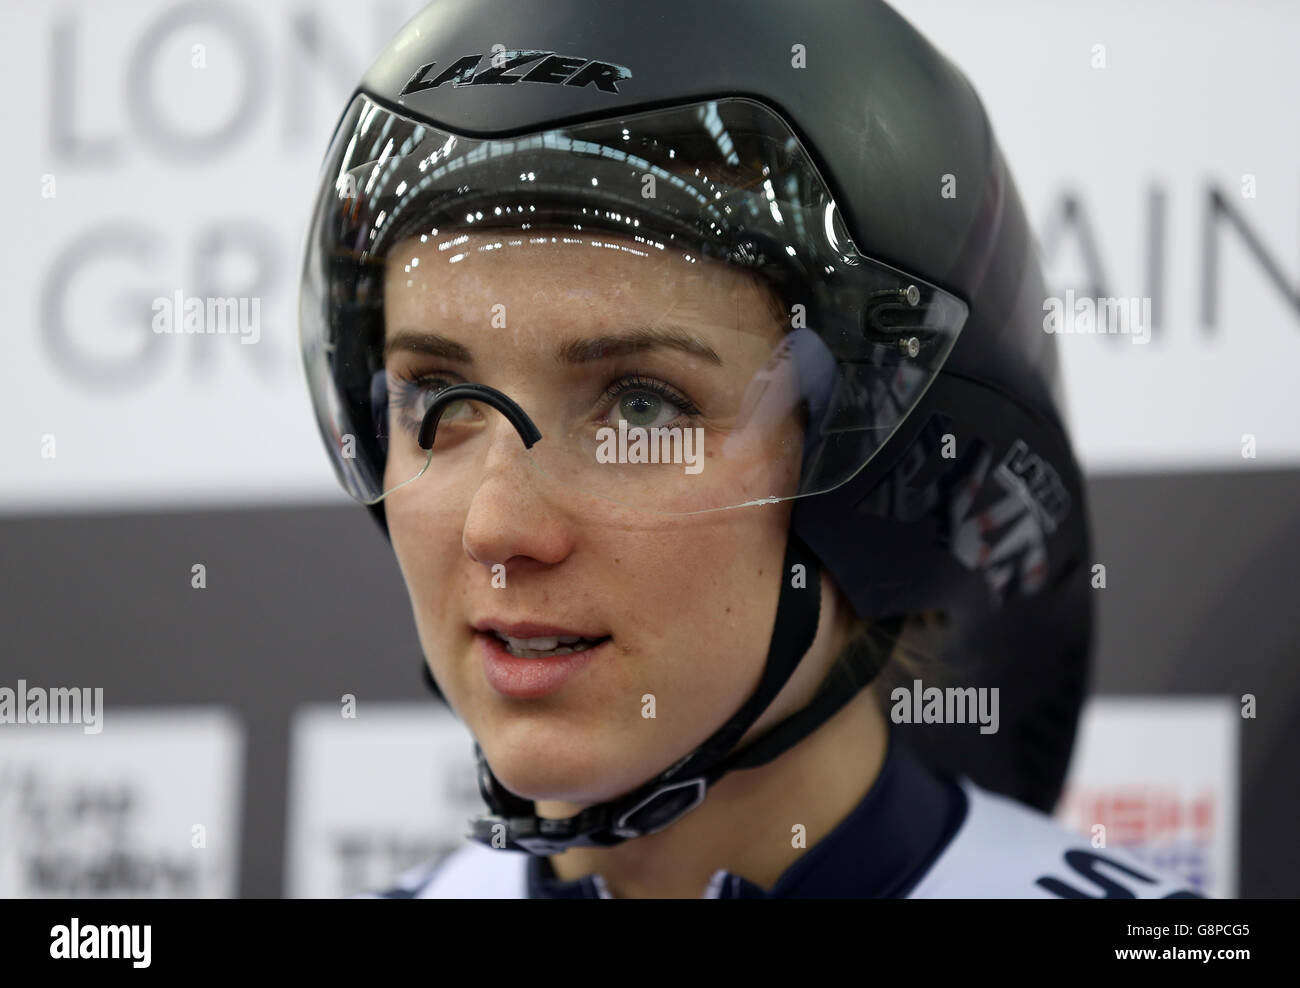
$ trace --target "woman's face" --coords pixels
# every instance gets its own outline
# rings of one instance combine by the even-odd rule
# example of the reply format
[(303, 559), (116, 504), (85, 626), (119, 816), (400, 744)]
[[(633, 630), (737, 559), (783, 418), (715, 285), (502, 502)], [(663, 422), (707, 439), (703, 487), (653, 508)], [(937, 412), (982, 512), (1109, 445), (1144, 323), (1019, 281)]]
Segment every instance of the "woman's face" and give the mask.
[[(742, 396), (786, 330), (762, 281), (740, 269), (602, 234), (538, 238), (512, 231), (455, 231), (401, 243), (388, 257), (384, 290), (386, 366), (390, 383), (390, 471), (410, 471), (395, 447), (418, 423), (428, 395), (438, 386), (471, 381), (502, 390), (532, 416), (544, 437), (531, 453), (500, 412), (476, 400), (445, 409), (428, 471), (385, 499), (386, 521), (410, 597), (424, 654), (444, 694), (478, 741), (494, 773), (509, 790), (530, 799), (586, 804), (615, 797), (676, 762), (721, 726), (754, 690), (765, 663), (779, 591), (790, 513), (788, 502), (697, 514), (666, 514), (637, 507), (677, 508), (724, 496), (729, 502), (794, 489), (803, 432), (797, 413), (749, 438), (744, 457), (718, 455), (728, 437), (740, 434)], [(702, 467), (695, 475), (666, 464), (587, 464), (553, 455), (570, 438), (570, 457), (591, 449), (580, 441), (601, 426), (616, 427), (621, 418), (633, 425), (685, 425), (702, 429)], [(493, 629), (572, 634), (604, 643), (569, 657), (515, 658)], [(776, 720), (793, 701), (786, 693), (755, 730)], [(834, 657), (819, 635), (821, 667)], [(385, 477), (390, 488), (405, 476)]]

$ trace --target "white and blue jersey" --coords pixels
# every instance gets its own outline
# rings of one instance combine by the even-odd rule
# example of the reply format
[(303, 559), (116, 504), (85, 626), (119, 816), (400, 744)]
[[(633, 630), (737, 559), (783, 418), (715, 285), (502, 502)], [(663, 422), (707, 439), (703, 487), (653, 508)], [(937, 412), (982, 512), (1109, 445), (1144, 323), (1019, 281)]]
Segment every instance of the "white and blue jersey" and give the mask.
[[(893, 736), (879, 776), (857, 807), (825, 838), (810, 848), (767, 889), (720, 868), (702, 891), (702, 898), (1177, 898), (1202, 896), (1184, 883), (1159, 874), (1121, 851), (1093, 848), (1088, 840), (1062, 827), (1049, 816), (977, 787), (966, 778), (954, 779), (935, 772)], [(432, 865), (422, 865), (400, 876), (392, 888), (363, 898), (613, 898), (599, 873), (571, 881), (559, 880), (546, 857), (492, 848), (472, 840)]]

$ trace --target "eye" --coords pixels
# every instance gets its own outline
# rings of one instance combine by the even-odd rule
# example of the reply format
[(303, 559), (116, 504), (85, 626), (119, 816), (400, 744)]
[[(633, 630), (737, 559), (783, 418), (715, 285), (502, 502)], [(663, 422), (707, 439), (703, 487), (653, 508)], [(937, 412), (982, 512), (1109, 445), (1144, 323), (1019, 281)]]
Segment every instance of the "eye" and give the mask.
[[(430, 406), (440, 392), (458, 382), (439, 375), (427, 375), (412, 379), (396, 373), (389, 377), (391, 385), (391, 401), (400, 418), (401, 425), (412, 434), (418, 433)], [(450, 422), (467, 419), (474, 413), (467, 400), (457, 400), (443, 408), (439, 421), (440, 427)]]
[[(631, 426), (650, 427), (662, 425), (676, 417), (671, 414), (675, 406), (658, 395), (647, 392), (631, 392), (625, 394), (619, 399), (617, 410), (621, 417), (625, 418)], [(664, 414), (668, 414), (668, 420), (664, 419)]]
[(606, 391), (605, 400), (611, 403), (611, 421), (626, 420), (630, 428), (651, 428), (664, 427), (683, 418), (688, 418), (699, 414), (699, 410), (690, 399), (661, 381), (633, 375), (616, 382)]

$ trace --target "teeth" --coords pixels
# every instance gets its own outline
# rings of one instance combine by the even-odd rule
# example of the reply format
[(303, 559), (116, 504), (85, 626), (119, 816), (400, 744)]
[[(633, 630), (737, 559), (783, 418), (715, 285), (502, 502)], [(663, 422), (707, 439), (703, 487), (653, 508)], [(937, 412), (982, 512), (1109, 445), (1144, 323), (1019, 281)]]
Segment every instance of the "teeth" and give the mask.
[(496, 636), (505, 643), (507, 652), (517, 657), (534, 658), (560, 656), (586, 650), (598, 644), (599, 640), (585, 639), (578, 636), (556, 636), (529, 638), (513, 638), (495, 631)]
[(554, 636), (548, 637), (526, 638), (512, 638), (508, 636), (503, 636), (508, 643), (517, 648), (535, 651), (547, 651), (555, 649), (560, 641)]

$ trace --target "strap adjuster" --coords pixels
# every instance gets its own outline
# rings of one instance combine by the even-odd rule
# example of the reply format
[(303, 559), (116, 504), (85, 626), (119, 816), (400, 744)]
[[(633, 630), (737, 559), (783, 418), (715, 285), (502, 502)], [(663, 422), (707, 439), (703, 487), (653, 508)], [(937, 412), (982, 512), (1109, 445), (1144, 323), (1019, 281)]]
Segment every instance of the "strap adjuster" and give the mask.
[[(687, 812), (697, 807), (704, 801), (707, 791), (707, 782), (702, 776), (693, 779), (665, 784), (639, 802), (616, 820), (609, 830), (617, 836), (630, 839), (653, 833), (665, 828)], [(649, 817), (644, 821), (635, 824), (632, 818), (639, 813)]]

